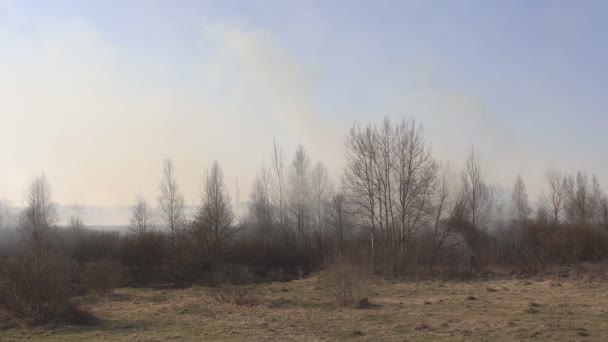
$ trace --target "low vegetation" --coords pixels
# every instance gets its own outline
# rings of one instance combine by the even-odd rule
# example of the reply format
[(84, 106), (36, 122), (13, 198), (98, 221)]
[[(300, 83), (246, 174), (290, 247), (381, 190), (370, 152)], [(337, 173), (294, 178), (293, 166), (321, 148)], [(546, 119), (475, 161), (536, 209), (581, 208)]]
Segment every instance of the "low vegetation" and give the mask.
[[(164, 162), (157, 207), (139, 196), (132, 209), (128, 230), (110, 232), (87, 229), (77, 216), (66, 226), (59, 225), (49, 183), (45, 176), (33, 179), (26, 191), (25, 206), (17, 216), (6, 218), (6, 210), (0, 210), (0, 314), (3, 340), (39, 334), (55, 339), (159, 339), (204, 337), (208, 339), (352, 339), (386, 340), (398, 336), (427, 340), (556, 338), (556, 332), (593, 339), (605, 331), (603, 284), (594, 282), (608, 277), (608, 199), (596, 177), (580, 172), (568, 176), (551, 167), (546, 174), (546, 187), (532, 210), (522, 177), (517, 176), (512, 191), (486, 183), (478, 154), (472, 149), (458, 178), (433, 158), (420, 126), (410, 119), (394, 124), (388, 119), (379, 124), (354, 125), (346, 139), (346, 167), (339, 184), (333, 185), (323, 164), (313, 163), (302, 145), (297, 148), (290, 164), (285, 163), (281, 149), (274, 143), (270, 166), (261, 169), (254, 182), (248, 214), (241, 218), (234, 215), (220, 165), (215, 161), (203, 178), (200, 203), (190, 212), (186, 211), (170, 158)], [(525, 280), (479, 281), (497, 275), (506, 280), (524, 276)], [(566, 323), (565, 317), (577, 324)]]
[(219, 266), (214, 273), (214, 287), (213, 296), (218, 300), (222, 302), (240, 305), (246, 304), (248, 299), (250, 299), (258, 284), (258, 280), (255, 275), (247, 265), (229, 264)]
[(374, 307), (364, 309), (337, 306), (334, 298), (319, 287), (319, 278), (313, 276), (302, 280), (262, 284), (255, 291), (255, 300), (246, 305), (237, 306), (215, 300), (213, 288), (197, 286), (185, 289), (163, 290), (144, 288), (119, 288), (110, 298), (80, 297), (75, 298), (82, 308), (95, 315), (100, 322), (91, 326), (63, 325), (53, 329), (34, 329), (22, 326), (14, 326), (0, 331), (0, 340), (9, 341), (22, 339), (56, 341), (117, 341), (130, 340), (161, 341), (177, 339), (185, 341), (216, 340), (240, 341), (245, 340), (351, 340), (372, 341), (385, 340), (464, 341), (476, 340), (497, 341), (527, 340), (542, 341), (603, 341), (608, 333), (608, 298), (605, 294), (608, 289), (606, 283), (579, 279), (552, 278), (523, 280), (493, 280), (462, 282), (423, 281), (419, 282), (394, 282), (378, 279), (371, 279), (369, 298)]
[(363, 265), (348, 261), (333, 261), (327, 265), (323, 271), (317, 276), (320, 289), (329, 297), (333, 299), (339, 306), (354, 306), (363, 307), (368, 305), (370, 274), (369, 269)]

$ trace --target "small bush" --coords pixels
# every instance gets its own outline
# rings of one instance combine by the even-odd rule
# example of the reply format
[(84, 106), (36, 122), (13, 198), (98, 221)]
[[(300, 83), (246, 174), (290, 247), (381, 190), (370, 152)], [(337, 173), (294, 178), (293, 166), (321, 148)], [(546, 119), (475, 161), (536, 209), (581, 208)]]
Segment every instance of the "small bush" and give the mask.
[(4, 263), (0, 269), (0, 305), (18, 316), (27, 320), (32, 324), (37, 325), (58, 321), (62, 319), (66, 314), (74, 309), (68, 302), (69, 292), (69, 264), (65, 260), (54, 255), (50, 254), (37, 258), (32, 255), (25, 255)]
[(102, 296), (108, 296), (112, 294), (114, 290), (122, 284), (124, 268), (122, 264), (116, 260), (106, 259), (104, 260), (87, 264), (81, 278), (82, 286), (85, 291), (92, 294)]
[(368, 293), (369, 277), (368, 270), (364, 267), (354, 263), (342, 261), (338, 261), (327, 265), (325, 270), (318, 276), (319, 286), (323, 292), (334, 300), (339, 306), (356, 306), (362, 299), (367, 298)]
[(256, 279), (255, 275), (247, 265), (231, 264), (219, 266), (214, 272), (214, 280), (215, 286), (214, 297), (219, 301), (238, 305), (245, 304), (257, 287)]

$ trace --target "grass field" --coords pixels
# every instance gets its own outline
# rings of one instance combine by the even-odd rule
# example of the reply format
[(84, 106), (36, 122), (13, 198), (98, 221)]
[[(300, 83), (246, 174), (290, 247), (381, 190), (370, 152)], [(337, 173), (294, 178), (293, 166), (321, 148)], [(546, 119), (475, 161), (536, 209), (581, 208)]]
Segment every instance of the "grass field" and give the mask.
[(507, 280), (460, 282), (412, 282), (394, 283), (383, 280), (375, 281), (371, 288), (370, 302), (375, 305), (368, 309), (337, 308), (323, 295), (314, 277), (288, 283), (273, 283), (260, 286), (250, 304), (237, 306), (218, 302), (210, 295), (209, 289), (200, 287), (178, 290), (135, 289), (129, 288), (118, 289), (113, 297), (105, 299), (81, 298), (81, 306), (99, 318), (99, 324), (83, 327), (72, 326), (41, 329), (15, 328), (0, 330), (0, 341), (45, 339), (50, 341), (93, 340), (107, 341), (224, 340), (285, 340), (324, 341), (347, 340), (374, 341), (438, 341), (467, 341), (471, 340), (488, 341), (526, 340), (537, 341), (608, 341), (608, 284), (599, 282), (540, 280)]

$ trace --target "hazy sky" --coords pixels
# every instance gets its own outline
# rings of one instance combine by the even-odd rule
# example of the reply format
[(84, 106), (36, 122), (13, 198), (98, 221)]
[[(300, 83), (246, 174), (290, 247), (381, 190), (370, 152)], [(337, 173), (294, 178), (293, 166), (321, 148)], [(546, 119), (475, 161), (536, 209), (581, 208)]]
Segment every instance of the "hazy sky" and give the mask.
[(544, 170), (550, 163), (569, 171), (581, 168), (597, 175), (608, 188), (608, 98), (606, 94), (608, 75), (608, 1), (168, 1), (34, 1), (0, 0), (0, 196), (19, 206), (27, 179), (44, 171), (50, 180), (58, 203), (107, 206), (129, 205), (139, 193), (155, 201), (164, 157), (174, 158), (179, 183), (189, 204), (197, 202), (203, 172), (215, 158), (222, 164), (232, 196), (236, 177), (241, 185), (241, 197), (246, 199), (253, 179), (263, 160), (268, 160), (274, 134), (290, 160), (296, 145), (302, 142), (314, 160), (325, 162), (335, 180), (343, 167), (344, 137), (354, 122), (380, 121), (383, 116), (414, 118), (422, 123), (436, 157), (460, 167), (466, 151), (473, 143), (480, 152), (488, 181), (510, 185), (521, 172), (533, 198), (541, 186)]

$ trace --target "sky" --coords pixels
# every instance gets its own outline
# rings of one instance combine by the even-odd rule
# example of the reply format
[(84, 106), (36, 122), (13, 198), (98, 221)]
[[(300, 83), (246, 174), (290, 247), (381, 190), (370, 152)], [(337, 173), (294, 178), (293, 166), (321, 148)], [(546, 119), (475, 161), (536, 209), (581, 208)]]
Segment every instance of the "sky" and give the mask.
[(345, 137), (354, 123), (380, 122), (385, 115), (393, 119), (412, 118), (422, 124), (435, 158), (456, 168), (462, 167), (467, 151), (474, 145), (481, 158), (487, 181), (510, 187), (520, 173), (533, 200), (542, 188), (544, 171), (550, 164), (571, 173), (579, 169), (597, 174), (604, 187), (608, 187), (607, 89), (608, 1), (271, 1), (156, 1), (34, 1), (0, 0), (0, 199), (19, 207), (28, 180), (44, 172), (50, 181), (58, 204), (107, 207), (131, 205), (139, 194), (155, 202), (164, 158), (173, 158), (178, 182), (189, 205), (198, 203), (203, 174), (215, 159), (221, 164), (233, 199), (237, 177), (242, 198), (246, 200), (255, 175), (263, 163), (268, 163), (274, 138), (281, 145), (288, 161), (301, 143), (314, 161), (323, 161), (335, 181), (343, 171)]

